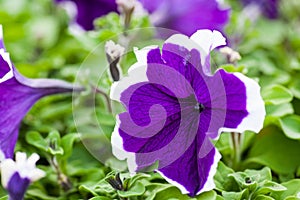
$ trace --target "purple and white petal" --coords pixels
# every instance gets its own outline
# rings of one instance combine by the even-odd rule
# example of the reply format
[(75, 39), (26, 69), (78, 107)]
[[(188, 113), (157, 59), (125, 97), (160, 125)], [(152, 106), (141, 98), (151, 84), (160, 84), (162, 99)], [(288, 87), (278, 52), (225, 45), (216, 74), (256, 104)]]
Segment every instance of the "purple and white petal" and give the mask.
[(22, 119), (34, 104), (36, 101), (45, 96), (62, 93), (70, 93), (74, 91), (81, 91), (85, 89), (71, 84), (64, 81), (52, 79), (30, 79), (21, 75), (14, 66), (10, 59), (9, 55), (4, 48), (2, 26), (0, 28), (0, 42), (1, 46), (0, 51), (0, 104), (0, 151), (4, 154), (6, 158), (12, 158), (14, 153), (14, 149), (18, 136), (18, 130)]
[[(211, 50), (225, 43), (223, 36), (218, 32), (204, 30), (198, 32), (193, 38), (205, 42), (201, 44), (204, 49), (199, 48), (199, 44), (183, 35), (176, 35), (167, 40), (161, 50), (156, 47), (142, 53), (136, 53), (138, 62), (129, 71), (129, 76), (114, 84), (112, 88), (111, 96), (122, 103), (127, 111), (118, 115), (117, 123), (112, 136), (113, 153), (120, 159), (127, 159), (130, 172), (150, 169), (154, 164), (158, 164), (157, 170), (166, 180), (179, 188), (182, 192), (192, 196), (214, 188), (213, 177), (216, 171), (217, 163), (220, 159), (220, 155), (209, 140), (218, 138), (220, 132), (230, 130), (234, 131), (255, 130), (259, 131), (262, 125), (265, 112), (262, 99), (260, 96), (258, 84), (242, 75), (228, 73), (223, 70), (219, 70), (213, 75), (205, 73), (201, 59), (204, 50), (207, 61)], [(257, 98), (259, 102), (258, 105), (253, 105)], [(256, 118), (262, 121), (252, 121)]]
[(117, 101), (120, 101), (121, 93), (130, 86), (135, 84), (138, 83), (148, 81), (148, 77), (146, 76), (147, 58), (147, 53), (153, 49), (157, 48), (157, 46), (147, 46), (149, 47), (145, 47), (142, 49), (134, 48), (134, 52), (137, 60), (137, 62), (131, 66), (128, 70), (128, 77), (123, 77), (120, 81), (116, 82), (115, 81), (111, 87), (110, 98)]
[(245, 92), (246, 102), (246, 106), (247, 116), (243, 118), (243, 119), (238, 125), (236, 128), (232, 128), (228, 127), (226, 128), (222, 128), (218, 131), (233, 132), (237, 132), (242, 133), (247, 130), (254, 131), (252, 132), (258, 133), (263, 127), (263, 125), (266, 113), (265, 108), (264, 102), (260, 93), (260, 87), (257, 82), (251, 79), (240, 73), (234, 73), (233, 75), (236, 77), (243, 83), (246, 90)]
[(13, 69), (12, 64), (9, 57), (9, 53), (5, 52), (5, 50), (4, 49), (0, 49), (0, 84), (10, 79), (14, 76), (13, 73)]
[(35, 164), (40, 157), (36, 154), (32, 154), (28, 159), (25, 153), (17, 152), (15, 161), (9, 158), (2, 161), (0, 165), (1, 167), (1, 180), (3, 187), (7, 190), (9, 195), (9, 199), (16, 200), (23, 199), (25, 193), (30, 183), (39, 179), (45, 176), (45, 172), (37, 168)]
[(213, 31), (209, 30), (199, 30), (196, 32), (190, 37), (192, 41), (194, 41), (201, 48), (198, 48), (201, 56), (201, 63), (203, 67), (203, 71), (208, 75), (211, 74), (210, 61), (210, 52), (216, 48), (221, 46), (226, 45), (226, 40), (224, 36), (218, 31), (214, 30)]
[(226, 39), (219, 31), (215, 30), (211, 31), (211, 30), (206, 29), (204, 30), (199, 30), (193, 34), (190, 38), (184, 35), (180, 34), (176, 34), (172, 36), (165, 41), (166, 45), (168, 43), (176, 44), (185, 48), (188, 50), (197, 49), (200, 53), (201, 59), (201, 63), (203, 67), (203, 71), (208, 75), (211, 74), (210, 63), (210, 52), (216, 48), (222, 46), (226, 45)]
[(9, 196), (9, 200), (23, 200), (24, 194), (25, 196), (26, 191), (30, 184), (30, 180), (27, 178), (22, 178), (18, 172), (15, 172), (11, 177), (9, 181), (6, 189), (7, 189)]

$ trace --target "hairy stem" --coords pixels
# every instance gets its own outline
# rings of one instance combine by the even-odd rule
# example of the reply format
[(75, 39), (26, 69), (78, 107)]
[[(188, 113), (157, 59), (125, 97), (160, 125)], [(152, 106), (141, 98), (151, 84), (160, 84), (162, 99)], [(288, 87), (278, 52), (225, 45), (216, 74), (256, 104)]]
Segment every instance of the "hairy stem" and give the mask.
[(242, 152), (241, 147), (242, 143), (241, 145), (242, 139), (241, 134), (236, 132), (231, 132), (231, 136), (233, 147), (233, 156), (232, 165), (233, 169), (237, 170), (239, 168), (241, 160), (241, 156)]

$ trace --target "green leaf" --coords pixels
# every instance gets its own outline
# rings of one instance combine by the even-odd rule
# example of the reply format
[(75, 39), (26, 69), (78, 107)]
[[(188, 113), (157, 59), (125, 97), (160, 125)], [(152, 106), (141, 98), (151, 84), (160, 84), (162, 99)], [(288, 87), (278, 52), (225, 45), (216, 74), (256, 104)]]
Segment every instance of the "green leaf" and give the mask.
[(287, 104), (273, 105), (266, 105), (266, 111), (267, 115), (275, 117), (282, 117), (289, 114), (293, 114), (294, 112), (294, 111), (293, 107), (291, 103), (285, 103)]
[(8, 195), (5, 196), (0, 198), (0, 200), (8, 200)]
[(37, 189), (28, 189), (26, 192), (26, 196), (27, 196), (31, 197), (27, 199), (33, 199), (33, 197), (45, 200), (55, 200), (58, 198), (49, 196), (48, 195), (44, 193), (44, 191)]
[(265, 87), (262, 91), (262, 94), (263, 98), (267, 105), (268, 104), (272, 104), (276, 105), (281, 104), (288, 103), (292, 100), (293, 96), (291, 92), (286, 88), (280, 85), (273, 85), (273, 86), (266, 88)]
[(275, 200), (275, 199), (269, 196), (263, 195), (259, 195), (253, 200)]
[(230, 192), (224, 191), (222, 192), (222, 196), (223, 196), (225, 200), (234, 200), (249, 199), (247, 198), (249, 195), (249, 191), (246, 189), (242, 190), (244, 191), (236, 192)]
[(51, 131), (47, 137), (46, 139), (48, 142), (48, 147), (47, 152), (48, 152), (52, 155), (63, 155), (64, 153), (63, 149), (60, 145), (61, 140), (60, 135), (58, 131)]
[(271, 171), (268, 167), (264, 167), (263, 169), (259, 170), (246, 169), (245, 172), (248, 176), (252, 178), (252, 180), (258, 182), (258, 183), (269, 180), (272, 180), (272, 176)]
[(283, 186), (287, 188), (288, 189), (281, 194), (279, 199), (285, 199), (295, 197), (293, 198), (299, 199), (300, 197), (300, 179), (296, 179), (283, 183), (282, 184)]
[(173, 187), (173, 186), (169, 184), (155, 183), (151, 183), (146, 186), (147, 192), (148, 194), (149, 192), (149, 196), (145, 199), (148, 200), (154, 200), (156, 199), (156, 195), (163, 191), (168, 189), (169, 188)]
[(257, 136), (249, 153), (248, 157), (243, 164), (248, 167), (251, 163), (255, 163), (267, 166), (273, 170), (278, 173), (286, 174), (295, 173), (300, 164), (300, 159), (299, 154), (300, 150), (300, 146), (298, 141), (292, 140), (285, 137), (285, 136), (279, 128), (275, 126), (268, 126), (261, 131)]
[(245, 189), (246, 187), (248, 191), (251, 192), (255, 191), (258, 186), (258, 182), (257, 181), (256, 182), (254, 177), (250, 176), (244, 172), (235, 172), (237, 173), (229, 174), (229, 176), (234, 178), (238, 184), (240, 188)]
[(289, 116), (281, 117), (279, 121), (283, 131), (287, 137), (291, 138), (292, 139), (300, 139), (300, 116), (296, 115), (287, 115)]
[(74, 142), (79, 140), (81, 136), (82, 135), (74, 133), (72, 134), (68, 134), (64, 136), (61, 140), (61, 146), (63, 149), (64, 153), (62, 157), (64, 159), (69, 158), (67, 157), (71, 156), (73, 149), (73, 144)]
[(234, 173), (234, 172), (231, 168), (227, 167), (224, 163), (220, 162), (219, 161), (217, 171), (214, 177), (214, 180), (216, 185), (216, 189), (220, 191), (233, 191), (233, 190), (237, 191), (238, 187), (238, 186), (234, 180), (234, 178), (227, 175)]
[(138, 196), (142, 195), (145, 191), (146, 190), (144, 185), (140, 182), (138, 180), (135, 184), (126, 191), (119, 191), (119, 190), (117, 191), (120, 197), (129, 197)]
[[(169, 199), (174, 198), (182, 200), (187, 200), (191, 198), (187, 195), (183, 195), (179, 189), (173, 186), (165, 188), (164, 188), (158, 192), (155, 193), (155, 197), (151, 199), (156, 200)], [(148, 198), (146, 199), (148, 200)]]
[(98, 197), (94, 197), (88, 200), (110, 200), (112, 199), (104, 196), (96, 196)]
[(33, 131), (31, 131), (26, 134), (26, 141), (33, 146), (45, 152), (46, 152), (48, 148), (48, 144), (44, 138), (43, 138), (39, 132)]
[(195, 199), (200, 200), (215, 200), (217, 199), (217, 195), (215, 191), (211, 190), (212, 191), (205, 192), (195, 197)]
[(294, 80), (296, 79), (294, 79), (290, 87), (291, 92), (293, 93), (296, 98), (300, 99), (300, 83), (299, 79)]
[(142, 173), (137, 173), (135, 176), (130, 179), (126, 179), (129, 180), (129, 187), (132, 187), (136, 182), (136, 181), (140, 180), (144, 178), (149, 178), (150, 176), (150, 175)]
[(266, 181), (256, 192), (257, 195), (264, 195), (268, 194), (272, 192), (274, 193), (275, 192), (281, 192), (286, 190), (287, 188), (278, 183), (271, 181)]
[(90, 193), (95, 196), (99, 195), (95, 192), (94, 192), (93, 188), (89, 187), (85, 185), (80, 185), (79, 188), (78, 188), (81, 193)]

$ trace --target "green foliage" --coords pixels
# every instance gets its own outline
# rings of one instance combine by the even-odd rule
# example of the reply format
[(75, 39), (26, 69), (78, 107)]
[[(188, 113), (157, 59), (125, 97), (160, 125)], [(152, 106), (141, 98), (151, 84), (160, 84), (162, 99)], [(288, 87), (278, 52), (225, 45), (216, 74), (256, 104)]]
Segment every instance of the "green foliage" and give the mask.
[[(16, 151), (36, 152), (42, 157), (37, 166), (46, 172), (46, 177), (32, 184), (27, 191), (25, 200), (81, 199), (102, 200), (122, 199), (133, 200), (240, 200), (244, 199), (253, 200), (295, 200), (300, 198), (300, 87), (300, 34), (299, 27), (300, 5), (298, 0), (280, 1), (280, 17), (275, 20), (269, 20), (261, 16), (256, 21), (248, 18), (242, 12), (242, 7), (239, 1), (230, 0), (226, 1), (232, 6), (232, 18), (225, 31), (231, 47), (242, 55), (242, 59), (235, 63), (228, 63), (226, 57), (215, 51), (211, 63), (230, 72), (240, 72), (258, 81), (265, 104), (267, 117), (264, 122), (264, 127), (259, 134), (247, 131), (240, 134), (238, 147), (233, 145), (231, 133), (223, 133), (215, 144), (222, 155), (215, 177), (215, 189), (193, 197), (181, 194), (180, 190), (167, 182), (157, 173), (150, 172), (131, 175), (127, 173), (126, 161), (120, 161), (113, 157), (109, 146), (111, 134), (116, 122), (114, 115), (110, 112), (105, 95), (95, 92), (90, 86), (99, 88), (104, 94), (108, 95), (112, 82), (107, 73), (108, 64), (104, 48), (105, 42), (110, 39), (125, 46), (127, 53), (122, 57), (120, 64), (125, 75), (130, 66), (136, 61), (132, 48), (136, 46), (140, 48), (149, 45), (161, 45), (162, 41), (155, 38), (155, 30), (151, 28), (149, 16), (133, 18), (128, 28), (124, 26), (123, 18), (114, 12), (95, 20), (95, 30), (73, 35), (69, 29), (70, 19), (64, 9), (55, 5), (52, 0), (25, 1), (21, 0), (0, 0), (0, 22), (3, 26), (5, 45), (17, 69), (23, 74), (32, 78), (56, 78), (85, 85), (88, 90), (78, 95), (61, 95), (44, 98), (36, 104), (22, 122)], [(111, 101), (114, 108), (113, 113), (123, 112), (124, 108)], [(0, 188), (0, 200), (9, 199), (4, 189)], [(116, 182), (121, 187), (116, 187)]]

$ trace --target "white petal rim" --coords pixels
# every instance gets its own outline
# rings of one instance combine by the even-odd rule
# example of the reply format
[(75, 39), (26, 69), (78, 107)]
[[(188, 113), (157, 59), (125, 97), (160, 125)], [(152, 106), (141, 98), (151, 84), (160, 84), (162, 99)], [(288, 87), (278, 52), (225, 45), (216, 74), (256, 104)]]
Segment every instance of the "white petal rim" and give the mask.
[(215, 188), (214, 177), (217, 171), (218, 164), (222, 156), (221, 155), (215, 147), (215, 152), (213, 164), (211, 167), (207, 180), (203, 187), (197, 194), (197, 195), (204, 192), (209, 191)]
[(148, 81), (147, 74), (146, 76), (147, 64), (147, 54), (152, 50), (158, 47), (156, 46), (149, 46), (139, 50), (136, 48), (134, 48), (134, 52), (136, 56), (137, 60), (137, 62), (131, 66), (128, 70), (128, 75), (127, 77), (123, 77), (120, 81), (116, 82), (113, 83), (111, 87), (110, 98), (112, 99), (120, 102), (121, 94), (121, 93), (129, 87), (135, 84)]
[(10, 180), (12, 176), (16, 171), (17, 173), (17, 167), (15, 163), (12, 159), (5, 159), (5, 160), (1, 162), (1, 182), (3, 187), (6, 188), (7, 188), (8, 183)]
[(130, 173), (133, 174), (135, 173), (137, 169), (136, 158), (135, 153), (129, 152), (127, 152), (124, 148), (123, 144), (123, 140), (120, 135), (119, 132), (119, 127), (120, 123), (119, 116), (117, 116), (116, 119), (116, 124), (113, 132), (111, 137), (112, 151), (113, 155), (120, 160), (124, 160), (127, 159), (127, 163), (128, 167)]
[(265, 105), (261, 95), (260, 92), (260, 87), (258, 83), (251, 79), (240, 73), (234, 73), (234, 75), (238, 78), (245, 84), (246, 90), (246, 98), (247, 96), (246, 104), (246, 108), (248, 112), (248, 114), (242, 121), (238, 126), (237, 128), (223, 128), (219, 129), (219, 134), (222, 132), (237, 132), (242, 133), (247, 130), (256, 132), (257, 134), (263, 127), (263, 125), (266, 113), (265, 109)]
[[(219, 31), (215, 30), (212, 31), (207, 29), (203, 29), (195, 32), (190, 38), (193, 41), (200, 46), (202, 50), (204, 50), (206, 54), (210, 54), (208, 53), (217, 47), (224, 45), (226, 45), (226, 39)], [(202, 56), (201, 57), (202, 59)]]
[[(221, 158), (221, 154), (215, 148), (215, 152), (213, 164), (210, 169), (208, 177), (206, 182), (201, 190), (197, 192), (197, 195), (204, 192), (209, 191), (215, 188), (214, 177), (216, 173), (218, 164)], [(158, 170), (154, 170), (157, 172), (168, 182), (176, 187), (180, 190), (182, 194), (186, 194), (190, 193), (185, 187), (176, 181), (173, 180), (169, 178), (160, 171)]]
[(0, 79), (0, 83), (4, 82), (10, 79), (14, 76), (13, 70), (12, 63), (10, 59), (9, 53), (5, 52), (5, 49), (0, 49), (0, 55), (3, 59), (9, 66), (10, 69), (9, 72), (8, 72), (1, 78)]

